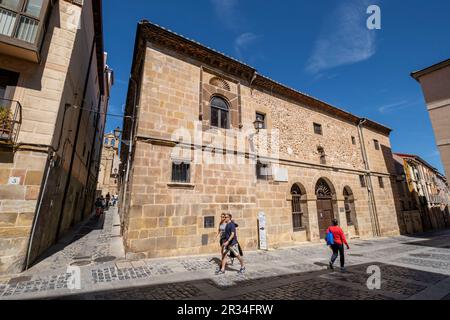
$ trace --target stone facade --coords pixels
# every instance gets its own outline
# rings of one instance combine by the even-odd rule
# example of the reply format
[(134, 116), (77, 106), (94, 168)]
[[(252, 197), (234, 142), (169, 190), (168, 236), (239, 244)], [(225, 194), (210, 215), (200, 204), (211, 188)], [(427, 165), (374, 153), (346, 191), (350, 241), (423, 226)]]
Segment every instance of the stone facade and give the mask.
[(450, 118), (450, 59), (447, 60), (420, 71), (413, 73), (412, 75), (421, 85), (432, 123), (434, 129), (436, 140), (447, 177), (450, 175), (450, 132), (449, 128)]
[[(23, 60), (22, 56), (0, 54), (0, 69), (17, 74), (17, 83), (8, 86), (3, 98), (13, 100), (16, 106), (21, 106), (21, 122), (17, 124), (14, 139), (0, 141), (0, 272), (18, 272), (31, 263), (68, 231), (73, 226), (90, 214), (95, 193), (105, 116), (95, 112), (106, 113), (109, 93), (108, 83), (113, 74), (105, 68), (101, 29), (101, 1), (84, 1), (82, 7), (79, 1), (56, 1), (41, 10), (48, 10), (47, 27), (43, 37), (39, 63)], [(0, 50), (4, 44), (0, 41)]]
[(397, 176), (397, 185), (399, 196), (399, 202), (400, 206), (399, 215), (400, 226), (403, 233), (410, 234), (426, 231), (443, 229), (450, 226), (449, 203), (449, 189), (446, 178), (430, 165), (418, 156), (405, 154), (394, 154)]
[[(134, 127), (126, 120), (124, 124), (124, 140), (133, 137), (133, 151), (131, 155), (122, 147), (122, 164), (130, 163), (129, 167), (123, 166), (129, 175), (121, 189), (123, 234), (127, 252), (131, 256), (160, 257), (210, 253), (218, 251), (217, 231), (220, 213), (231, 212), (235, 221), (239, 224), (238, 235), (244, 250), (258, 249), (258, 213), (265, 212), (267, 222), (266, 228), (269, 247), (274, 248), (310, 241), (315, 242), (321, 239), (320, 220), (329, 214), (321, 207), (330, 205), (331, 216), (337, 218), (345, 231), (351, 237), (391, 236), (399, 234), (392, 178), (393, 163), (389, 135), (391, 130), (369, 120), (362, 119), (261, 76), (254, 69), (147, 22), (141, 22), (139, 26), (133, 69), (133, 76), (137, 83), (137, 100), (133, 99), (135, 86), (130, 86), (126, 111), (128, 116), (135, 115)], [(210, 103), (214, 96), (224, 97), (229, 107), (229, 129), (212, 128), (213, 118)], [(190, 180), (183, 183), (173, 181), (174, 146), (184, 153), (181, 160), (190, 164)], [(256, 157), (268, 165), (272, 173), (263, 179), (256, 176)], [(264, 114), (267, 131), (255, 132), (254, 124), (256, 113)], [(267, 132), (268, 154), (254, 153), (252, 146), (267, 143), (261, 137)], [(301, 226), (294, 226), (293, 204), (297, 200), (301, 213)], [(328, 189), (324, 202), (318, 198), (318, 183)], [(217, 160), (234, 155), (233, 161), (224, 163)], [(314, 131), (314, 124), (321, 124), (321, 135)], [(300, 192), (297, 196), (291, 193), (295, 185)]]
[(109, 193), (111, 195), (118, 195), (119, 191), (119, 181), (118, 181), (120, 165), (119, 152), (119, 140), (115, 137), (114, 133), (110, 133), (105, 135), (103, 145), (99, 173), (97, 189), (97, 194), (105, 196)]

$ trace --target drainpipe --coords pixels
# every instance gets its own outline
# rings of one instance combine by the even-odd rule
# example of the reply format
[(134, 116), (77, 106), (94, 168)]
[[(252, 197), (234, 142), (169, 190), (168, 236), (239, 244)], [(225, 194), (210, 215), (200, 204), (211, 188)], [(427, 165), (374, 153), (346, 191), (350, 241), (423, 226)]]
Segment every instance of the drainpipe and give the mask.
[(381, 234), (379, 227), (378, 216), (377, 212), (376, 203), (373, 190), (374, 190), (371, 178), (370, 167), (369, 163), (366, 149), (364, 136), (362, 128), (364, 124), (368, 120), (363, 118), (359, 120), (358, 127), (358, 131), (360, 139), (361, 145), (361, 149), (365, 166), (365, 170), (368, 172), (364, 175), (368, 192), (368, 198), (369, 208), (371, 219), (372, 227), (374, 235), (379, 237)]
[(43, 187), (40, 193), (39, 199), (36, 211), (36, 214), (33, 221), (32, 228), (29, 241), (28, 243), (27, 254), (25, 263), (22, 267), (22, 271), (28, 270), (30, 263), (31, 252), (32, 248), (34, 235), (36, 230), (38, 218), (41, 211), (42, 202), (46, 191), (51, 168), (53, 168), (55, 164), (56, 153), (54, 152), (49, 153), (49, 158), (47, 164), (46, 175)]

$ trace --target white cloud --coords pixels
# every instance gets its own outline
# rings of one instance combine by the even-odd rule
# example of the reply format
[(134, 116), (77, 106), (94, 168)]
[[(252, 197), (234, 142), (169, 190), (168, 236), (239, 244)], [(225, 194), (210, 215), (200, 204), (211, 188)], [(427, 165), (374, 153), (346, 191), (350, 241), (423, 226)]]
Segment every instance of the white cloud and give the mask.
[(241, 18), (239, 13), (237, 9), (238, 0), (210, 0), (214, 8), (215, 12), (217, 16), (220, 20), (223, 25), (229, 29), (235, 31), (239, 30), (241, 26)]
[(381, 113), (387, 113), (391, 111), (403, 109), (403, 108), (407, 107), (408, 101), (400, 101), (398, 102), (393, 103), (385, 105), (384, 105), (378, 108), (378, 111)]
[(369, 4), (367, 0), (362, 1), (354, 0), (349, 0), (340, 4), (336, 11), (327, 19), (319, 36), (315, 43), (312, 55), (308, 61), (306, 70), (314, 74), (318, 73), (321, 71), (344, 65), (352, 64), (369, 59), (376, 53), (376, 31), (368, 29), (366, 23), (369, 16), (366, 11)]
[(239, 59), (243, 59), (243, 50), (247, 49), (250, 45), (254, 43), (259, 39), (262, 37), (259, 35), (254, 34), (250, 32), (245, 32), (247, 33), (243, 33), (236, 38), (235, 40), (234, 47), (236, 54)]

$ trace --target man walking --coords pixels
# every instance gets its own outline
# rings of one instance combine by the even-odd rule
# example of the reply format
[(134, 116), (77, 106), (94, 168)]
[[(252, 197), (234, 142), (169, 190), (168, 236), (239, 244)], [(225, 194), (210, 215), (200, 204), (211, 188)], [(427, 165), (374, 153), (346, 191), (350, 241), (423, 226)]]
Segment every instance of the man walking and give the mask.
[(243, 259), (240, 253), (238, 240), (237, 235), (236, 226), (234, 222), (232, 222), (232, 214), (226, 214), (225, 223), (227, 224), (225, 228), (225, 241), (222, 248), (222, 254), (221, 269), (216, 272), (217, 275), (221, 275), (225, 274), (225, 270), (227, 262), (227, 257), (228, 253), (232, 252), (234, 256), (238, 259), (241, 265), (241, 270), (240, 268), (239, 274), (245, 273), (245, 268)]
[(343, 231), (339, 226), (337, 219), (334, 219), (332, 222), (333, 225), (328, 228), (327, 234), (331, 233), (334, 239), (334, 243), (330, 245), (333, 252), (329, 265), (330, 269), (334, 270), (334, 264), (337, 259), (338, 255), (340, 255), (341, 272), (345, 272), (345, 260), (344, 243), (349, 251), (350, 248), (346, 239), (345, 235)]

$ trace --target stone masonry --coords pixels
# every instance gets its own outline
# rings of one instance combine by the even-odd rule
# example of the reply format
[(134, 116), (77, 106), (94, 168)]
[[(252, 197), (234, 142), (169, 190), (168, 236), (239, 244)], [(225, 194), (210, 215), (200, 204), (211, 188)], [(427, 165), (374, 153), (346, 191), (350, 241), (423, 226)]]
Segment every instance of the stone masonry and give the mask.
[[(390, 129), (368, 120), (358, 128), (359, 118), (258, 75), (254, 69), (147, 22), (142, 22), (139, 27), (133, 72), (136, 79), (140, 79), (137, 101), (133, 101), (130, 88), (127, 110), (128, 116), (137, 111), (135, 139), (125, 203), (122, 211), (124, 239), (128, 255), (148, 258), (212, 253), (218, 250), (216, 235), (220, 214), (226, 212), (232, 213), (239, 226), (238, 236), (242, 245), (246, 250), (258, 248), (258, 213), (265, 212), (267, 219), (267, 235), (270, 249), (302, 242), (315, 242), (320, 240), (316, 187), (319, 180), (324, 180), (330, 189), (333, 214), (349, 236), (366, 238), (376, 235), (390, 236), (399, 234), (391, 175), (393, 166), (389, 134)], [(279, 143), (270, 145), (270, 150), (279, 149), (279, 158), (267, 156), (269, 165), (287, 173), (287, 178), (257, 179), (255, 165), (249, 139), (239, 140), (239, 135), (252, 130), (256, 112), (264, 114), (270, 142), (275, 128), (279, 133)], [(205, 161), (193, 161), (190, 165), (190, 182), (174, 184), (171, 180), (172, 174), (173, 150), (176, 145), (191, 155), (208, 153), (208, 148), (215, 149), (214, 160), (223, 155), (235, 154), (238, 162), (222, 164)], [(230, 125), (228, 130), (212, 128), (209, 102), (214, 95), (224, 97), (230, 106)], [(294, 232), (291, 189), (295, 184), (302, 190), (303, 228)], [(347, 222), (344, 189), (350, 190), (354, 205), (352, 214), (357, 218), (349, 227)], [(200, 138), (192, 142), (180, 137), (183, 132), (189, 132), (192, 138), (200, 131)], [(205, 226), (205, 217), (215, 217), (214, 227)], [(322, 135), (314, 132), (314, 123), (322, 126)], [(226, 135), (232, 135), (224, 147), (219, 143)], [(320, 146), (326, 154), (326, 165), (321, 161)], [(122, 163), (127, 163), (127, 153), (122, 153)], [(369, 200), (371, 191), (374, 196), (374, 204)], [(365, 186), (360, 181), (366, 177)], [(366, 168), (364, 152), (368, 160)], [(243, 152), (234, 152), (241, 147)]]

